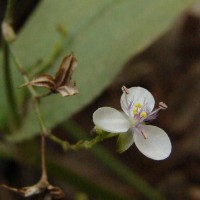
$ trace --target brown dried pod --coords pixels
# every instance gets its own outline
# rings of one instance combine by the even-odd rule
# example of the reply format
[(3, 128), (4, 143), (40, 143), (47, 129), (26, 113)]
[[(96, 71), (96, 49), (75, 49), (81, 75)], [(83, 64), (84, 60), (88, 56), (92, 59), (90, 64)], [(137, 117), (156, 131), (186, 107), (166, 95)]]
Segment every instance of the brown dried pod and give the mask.
[(50, 75), (46, 74), (38, 75), (35, 77), (28, 83), (24, 84), (21, 86), (19, 87), (22, 87), (30, 85), (39, 87), (43, 87), (48, 89), (52, 91), (52, 93), (59, 93), (63, 96), (70, 96), (74, 95), (78, 93), (78, 89), (75, 82), (71, 82), (71, 78), (73, 73), (77, 66), (77, 61), (73, 54), (69, 54), (71, 55), (65, 56), (54, 78)]

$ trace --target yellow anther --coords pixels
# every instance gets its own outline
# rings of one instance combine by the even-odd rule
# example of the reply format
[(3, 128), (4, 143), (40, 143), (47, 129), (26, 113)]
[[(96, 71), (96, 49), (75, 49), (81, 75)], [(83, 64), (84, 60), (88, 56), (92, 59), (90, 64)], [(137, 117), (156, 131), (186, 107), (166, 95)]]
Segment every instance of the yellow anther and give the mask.
[(136, 103), (133, 105), (137, 108), (142, 108), (142, 105), (140, 103)]
[(143, 111), (142, 113), (141, 111), (140, 117), (146, 118), (147, 117), (147, 113)]
[(135, 115), (138, 114), (138, 108), (134, 107), (133, 110), (133, 112)]

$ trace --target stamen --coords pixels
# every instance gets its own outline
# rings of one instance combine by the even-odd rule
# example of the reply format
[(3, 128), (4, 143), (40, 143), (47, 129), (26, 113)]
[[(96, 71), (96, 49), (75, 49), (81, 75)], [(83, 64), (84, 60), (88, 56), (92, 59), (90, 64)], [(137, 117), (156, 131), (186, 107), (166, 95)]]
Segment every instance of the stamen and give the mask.
[(139, 103), (135, 103), (134, 106), (138, 108), (142, 108), (142, 105)]
[(159, 108), (163, 110), (167, 109), (169, 107), (163, 102), (159, 102)]
[(136, 116), (138, 113), (138, 108), (134, 107), (133, 110), (133, 112)]
[[(130, 107), (130, 104), (128, 98), (129, 91), (128, 88), (124, 87), (126, 86), (121, 86), (123, 87), (121, 88), (125, 96), (126, 106), (126, 107), (129, 111)], [(130, 111), (129, 112), (130, 114)]]
[(122, 90), (125, 94), (129, 94), (129, 92), (128, 88), (127, 88), (124, 86), (122, 86), (121, 90), (122, 88)]
[(147, 113), (144, 111), (142, 111), (140, 115), (140, 117), (146, 118), (147, 117)]
[(144, 139), (147, 139), (148, 138), (146, 134), (141, 130), (142, 136), (143, 134)]

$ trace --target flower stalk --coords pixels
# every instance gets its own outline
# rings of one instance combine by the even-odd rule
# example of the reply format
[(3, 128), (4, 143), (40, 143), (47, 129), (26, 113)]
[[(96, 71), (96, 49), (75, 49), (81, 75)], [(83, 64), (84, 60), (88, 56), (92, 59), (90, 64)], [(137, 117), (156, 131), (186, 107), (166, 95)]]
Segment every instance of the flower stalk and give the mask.
[(90, 140), (81, 140), (74, 144), (71, 144), (67, 141), (65, 141), (52, 134), (49, 134), (48, 137), (53, 141), (62, 147), (64, 151), (71, 150), (77, 151), (83, 149), (89, 149), (91, 148), (96, 144), (103, 141), (103, 140), (113, 137), (117, 136), (115, 135), (117, 134), (113, 134), (104, 132), (105, 133), (101, 133), (101, 135), (98, 135), (94, 138)]

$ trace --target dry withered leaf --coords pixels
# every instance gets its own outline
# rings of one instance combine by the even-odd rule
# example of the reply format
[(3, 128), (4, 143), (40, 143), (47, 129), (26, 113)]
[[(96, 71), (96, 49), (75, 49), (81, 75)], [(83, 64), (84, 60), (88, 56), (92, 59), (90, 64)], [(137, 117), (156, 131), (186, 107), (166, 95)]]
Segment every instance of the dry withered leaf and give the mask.
[(74, 95), (78, 93), (78, 89), (75, 82), (71, 82), (71, 78), (73, 73), (77, 66), (77, 61), (73, 54), (69, 54), (71, 55), (65, 56), (54, 78), (51, 75), (45, 74), (38, 75), (31, 80), (30, 82), (23, 85), (21, 87), (30, 85), (39, 87), (43, 87), (48, 89), (51, 90), (52, 93), (59, 93), (63, 96), (70, 96)]

